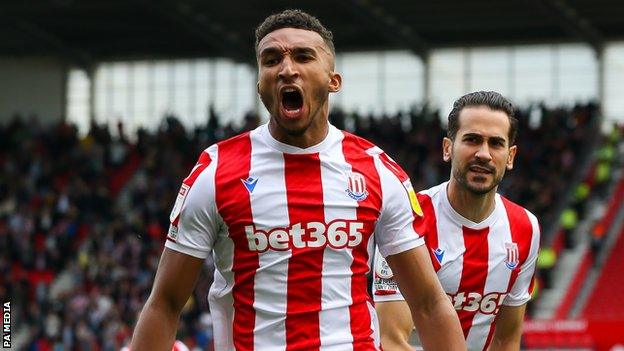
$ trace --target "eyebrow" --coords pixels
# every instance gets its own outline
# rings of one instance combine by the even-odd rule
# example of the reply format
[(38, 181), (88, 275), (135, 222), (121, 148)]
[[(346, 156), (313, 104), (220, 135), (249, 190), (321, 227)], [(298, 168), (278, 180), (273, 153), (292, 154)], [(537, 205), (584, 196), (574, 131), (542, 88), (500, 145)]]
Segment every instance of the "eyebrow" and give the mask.
[(296, 47), (292, 50), (294, 54), (308, 54), (315, 55), (317, 51), (310, 47)]
[[(294, 54), (305, 54), (314, 55), (317, 53), (316, 52), (313, 48), (309, 47), (296, 47), (291, 50)], [(260, 52), (259, 56), (264, 56), (269, 55), (280, 54), (284, 51), (274, 46), (271, 47), (268, 47), (264, 49)]]
[[(484, 138), (484, 136), (480, 134), (476, 133), (467, 133), (462, 136), (462, 139), (466, 137), (474, 137), (482, 139)], [(507, 140), (503, 137), (495, 136), (494, 136), (487, 138), (490, 140), (506, 143)]]

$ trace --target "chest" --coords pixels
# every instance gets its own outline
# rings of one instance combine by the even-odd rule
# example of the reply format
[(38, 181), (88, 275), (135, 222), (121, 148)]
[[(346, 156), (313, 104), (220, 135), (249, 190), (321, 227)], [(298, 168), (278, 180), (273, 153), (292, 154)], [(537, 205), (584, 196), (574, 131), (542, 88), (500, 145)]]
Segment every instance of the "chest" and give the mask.
[(461, 292), (478, 292), (482, 294), (495, 293), (507, 293), (510, 288), (509, 284), (512, 274), (520, 269), (520, 254), (519, 245), (513, 241), (509, 228), (504, 221), (494, 223), (490, 226), (478, 229), (471, 229), (458, 225), (443, 225), (438, 229), (438, 242), (427, 242), (432, 261), (439, 266), (437, 273), (445, 291), (450, 294)]
[(221, 183), (217, 182), (217, 189), (236, 189), (231, 196), (225, 196), (223, 201), (218, 205), (218, 211), (228, 231), (223, 235), (252, 237), (263, 242), (265, 237), (269, 249), (272, 242), (277, 249), (286, 249), (310, 244), (315, 247), (344, 247), (362, 242), (358, 237), (367, 237), (371, 235), (378, 217), (381, 200), (381, 192), (374, 174), (364, 174), (364, 170), (358, 169), (345, 162), (318, 154), (306, 155), (289, 155), (277, 153), (268, 153), (252, 157), (249, 169), (221, 178)]

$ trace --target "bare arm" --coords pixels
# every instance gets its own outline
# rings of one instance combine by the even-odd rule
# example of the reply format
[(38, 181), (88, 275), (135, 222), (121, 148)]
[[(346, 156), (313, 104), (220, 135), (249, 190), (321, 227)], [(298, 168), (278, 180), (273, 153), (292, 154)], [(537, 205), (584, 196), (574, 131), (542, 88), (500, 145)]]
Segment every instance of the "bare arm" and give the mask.
[(151, 350), (171, 350), (175, 337), (180, 314), (194, 287), (204, 260), (165, 248), (160, 261), (152, 291), (141, 313), (133, 334), (131, 346), (132, 351)]
[(402, 294), (410, 307), (411, 315), (425, 350), (465, 350), (466, 346), (462, 330), (455, 310), (444, 292), (436, 275), (425, 247), (423, 245), (416, 248), (394, 255), (388, 256), (386, 259), (393, 272)]
[(495, 330), (492, 342), (489, 349), (491, 351), (515, 351), (520, 350), (520, 346), (524, 314), (525, 314), (526, 304), (519, 306), (507, 306), (503, 305), (496, 320)]
[(380, 323), (381, 343), (386, 350), (400, 350), (411, 351), (413, 350), (408, 341), (414, 326), (408, 305), (404, 300), (398, 301), (376, 302), (376, 308)]

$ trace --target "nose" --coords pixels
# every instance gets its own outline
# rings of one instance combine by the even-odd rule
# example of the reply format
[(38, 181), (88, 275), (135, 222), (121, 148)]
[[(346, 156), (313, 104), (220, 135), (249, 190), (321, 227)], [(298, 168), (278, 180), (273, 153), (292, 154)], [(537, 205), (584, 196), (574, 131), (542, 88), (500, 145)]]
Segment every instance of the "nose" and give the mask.
[(476, 158), (482, 162), (488, 162), (492, 160), (492, 157), (489, 151), (489, 147), (487, 143), (483, 142), (477, 150), (475, 156)]
[(292, 59), (291, 60), (290, 56), (287, 56), (282, 60), (280, 69), (278, 74), (279, 78), (284, 80), (286, 81), (290, 81), (298, 76), (298, 71), (296, 66)]

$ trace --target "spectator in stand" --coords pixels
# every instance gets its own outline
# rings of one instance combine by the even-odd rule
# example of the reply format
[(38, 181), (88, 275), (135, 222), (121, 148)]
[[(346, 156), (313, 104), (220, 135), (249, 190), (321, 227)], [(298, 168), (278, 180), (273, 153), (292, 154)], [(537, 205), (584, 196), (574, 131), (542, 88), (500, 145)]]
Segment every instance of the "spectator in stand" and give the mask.
[(594, 260), (594, 264), (598, 264), (597, 257), (602, 248), (604, 240), (606, 229), (604, 225), (600, 219), (594, 226), (591, 232), (591, 240), (590, 245), (592, 256)]
[(574, 236), (575, 232), (578, 222), (578, 217), (576, 211), (572, 208), (565, 208), (561, 214), (560, 219), (560, 223), (563, 233), (564, 247), (567, 249), (573, 249), (576, 243)]
[(542, 284), (544, 289), (550, 289), (552, 286), (552, 271), (556, 263), (557, 259), (557, 255), (554, 249), (550, 247), (542, 247), (538, 254), (537, 263), (537, 267)]
[[(64, 122), (43, 126), (33, 117), (17, 117), (0, 128), (0, 274), (0, 297), (11, 297), (14, 321), (25, 321), (32, 331), (26, 346), (47, 345), (70, 350), (92, 338), (104, 350), (117, 350), (129, 340), (140, 304), (150, 291), (147, 283), (153, 277), (164, 238), (168, 215), (181, 181), (200, 151), (216, 141), (239, 133), (242, 129), (232, 125), (223, 125), (214, 109), (209, 112), (206, 124), (189, 130), (172, 116), (155, 131), (139, 130), (136, 134), (121, 127), (126, 138), (111, 134), (109, 126), (93, 124), (85, 137), (79, 137), (75, 127)], [(516, 111), (520, 121), (518, 143), (520, 150), (513, 170), (500, 185), (499, 192), (513, 201), (522, 203), (542, 220), (544, 231), (558, 222), (552, 204), (571, 189), (567, 181), (580, 160), (582, 141), (594, 132), (589, 127), (595, 118), (595, 105), (578, 106), (571, 109), (538, 107), (542, 123), (528, 126), (528, 109)], [(426, 189), (443, 181), (449, 174), (449, 166), (439, 158), (439, 141), (444, 135), (439, 112), (424, 106), (378, 119), (357, 114), (337, 111), (330, 115), (331, 121), (373, 141), (394, 156), (409, 174), (416, 190)], [(211, 349), (210, 318), (205, 297), (212, 274), (212, 269), (208, 263), (195, 293), (195, 306), (181, 318), (182, 340), (192, 348)], [(118, 197), (111, 194), (108, 180), (114, 177), (115, 152), (111, 150), (113, 144), (123, 145), (126, 155), (136, 154), (141, 163), (137, 172)], [(252, 129), (260, 118), (250, 113), (245, 130)]]
[(614, 146), (607, 141), (605, 141), (598, 151), (598, 164), (596, 168), (595, 175), (595, 187), (597, 195), (602, 199), (606, 198), (610, 179), (611, 179), (611, 168), (615, 155), (615, 150)]
[(586, 209), (587, 201), (589, 197), (591, 191), (591, 187), (586, 182), (582, 182), (576, 186), (573, 193), (573, 201), (572, 206), (575, 211), (580, 222), (584, 219), (586, 213)]

